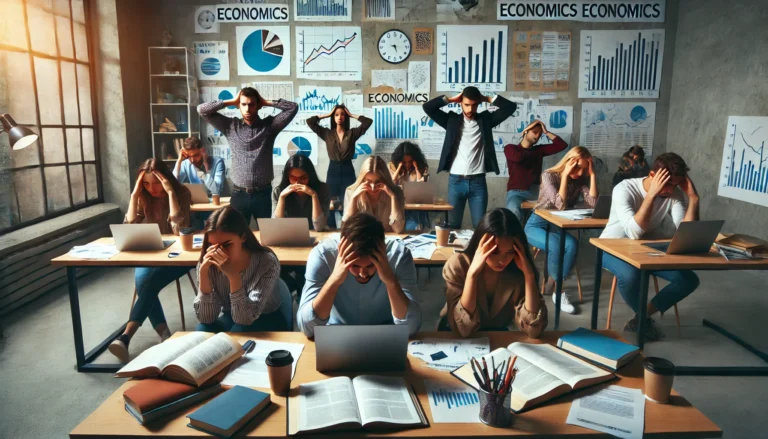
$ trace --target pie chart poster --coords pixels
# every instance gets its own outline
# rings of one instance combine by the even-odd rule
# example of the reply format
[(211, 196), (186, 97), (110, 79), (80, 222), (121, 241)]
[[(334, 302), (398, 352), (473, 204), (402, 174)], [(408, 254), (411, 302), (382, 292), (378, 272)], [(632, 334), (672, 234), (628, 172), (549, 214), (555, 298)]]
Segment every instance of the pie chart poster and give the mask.
[(283, 166), (289, 157), (296, 154), (308, 156), (314, 165), (318, 165), (318, 148), (319, 139), (314, 133), (300, 132), (282, 131), (276, 138), (273, 151), (273, 166)]
[(237, 50), (238, 74), (242, 76), (290, 76), (290, 26), (238, 26), (236, 28)]

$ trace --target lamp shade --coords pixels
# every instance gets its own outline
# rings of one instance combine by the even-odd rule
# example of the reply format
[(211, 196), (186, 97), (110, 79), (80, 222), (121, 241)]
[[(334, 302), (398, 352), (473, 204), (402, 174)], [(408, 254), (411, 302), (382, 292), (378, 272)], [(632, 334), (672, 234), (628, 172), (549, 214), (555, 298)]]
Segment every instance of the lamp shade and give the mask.
[(2, 114), (0, 117), (0, 122), (2, 122), (3, 130), (7, 132), (9, 136), (9, 140), (12, 150), (20, 150), (34, 143), (38, 139), (38, 135), (26, 127), (18, 125), (12, 117), (8, 114)]

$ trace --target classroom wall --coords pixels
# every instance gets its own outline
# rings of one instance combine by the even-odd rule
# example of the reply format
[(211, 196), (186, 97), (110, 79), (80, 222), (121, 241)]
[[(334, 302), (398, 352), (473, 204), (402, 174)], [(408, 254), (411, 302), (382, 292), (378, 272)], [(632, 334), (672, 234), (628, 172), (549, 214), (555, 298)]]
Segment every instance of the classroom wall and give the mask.
[(724, 231), (746, 233), (768, 239), (768, 208), (716, 195), (728, 116), (764, 116), (768, 114), (768, 25), (768, 6), (764, 0), (735, 0), (727, 2), (716, 0), (681, 0), (680, 8), (685, 14), (680, 14), (675, 46), (677, 51), (674, 59), (667, 150), (681, 155), (692, 169), (691, 175), (701, 196), (701, 218), (706, 219), (726, 219)]

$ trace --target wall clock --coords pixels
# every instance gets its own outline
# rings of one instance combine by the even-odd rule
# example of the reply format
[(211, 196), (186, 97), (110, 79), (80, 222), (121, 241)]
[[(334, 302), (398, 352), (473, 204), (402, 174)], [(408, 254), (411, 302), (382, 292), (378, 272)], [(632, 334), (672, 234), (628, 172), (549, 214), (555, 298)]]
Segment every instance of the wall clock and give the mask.
[(410, 38), (402, 31), (396, 29), (392, 29), (383, 33), (380, 37), (378, 43), (378, 50), (379, 54), (384, 61), (393, 64), (398, 64), (404, 62), (411, 54), (412, 48)]

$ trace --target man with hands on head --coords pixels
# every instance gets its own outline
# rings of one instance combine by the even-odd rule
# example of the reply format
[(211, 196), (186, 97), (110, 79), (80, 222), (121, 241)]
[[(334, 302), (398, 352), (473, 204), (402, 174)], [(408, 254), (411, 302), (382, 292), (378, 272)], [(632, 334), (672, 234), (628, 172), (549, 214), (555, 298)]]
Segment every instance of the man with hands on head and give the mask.
[[(221, 195), (225, 182), (225, 164), (222, 158), (208, 155), (206, 149), (201, 143), (198, 137), (192, 136), (185, 140), (173, 170), (173, 175), (178, 179), (180, 183), (201, 184), (205, 185), (209, 195)], [(206, 219), (210, 216), (210, 212), (194, 212), (191, 217), (192, 226), (196, 229), (202, 229)]]
[[(699, 221), (699, 196), (694, 184), (688, 175), (689, 168), (681, 157), (674, 153), (665, 153), (656, 158), (648, 177), (627, 179), (618, 184), (613, 191), (611, 211), (607, 226), (600, 238), (662, 239), (671, 237), (682, 221)], [(663, 270), (650, 273), (671, 282), (648, 303), (643, 335), (647, 341), (654, 341), (664, 337), (650, 318), (657, 312), (664, 312), (693, 292), (700, 284), (697, 276), (692, 270)], [(619, 291), (627, 304), (637, 313), (638, 299), (640, 295), (640, 270), (606, 253), (603, 257), (603, 267), (617, 277)], [(625, 325), (625, 330), (638, 331), (638, 319), (637, 315)]]
[(314, 337), (314, 328), (319, 325), (363, 325), (396, 324), (408, 325), (410, 334), (418, 332), (421, 322), (421, 310), (415, 298), (417, 285), (415, 265), (410, 251), (399, 240), (385, 243), (383, 226), (373, 215), (360, 213), (346, 219), (341, 230), (341, 239), (326, 239), (312, 250), (307, 263), (306, 280), (297, 315), (298, 326), (307, 337)]

